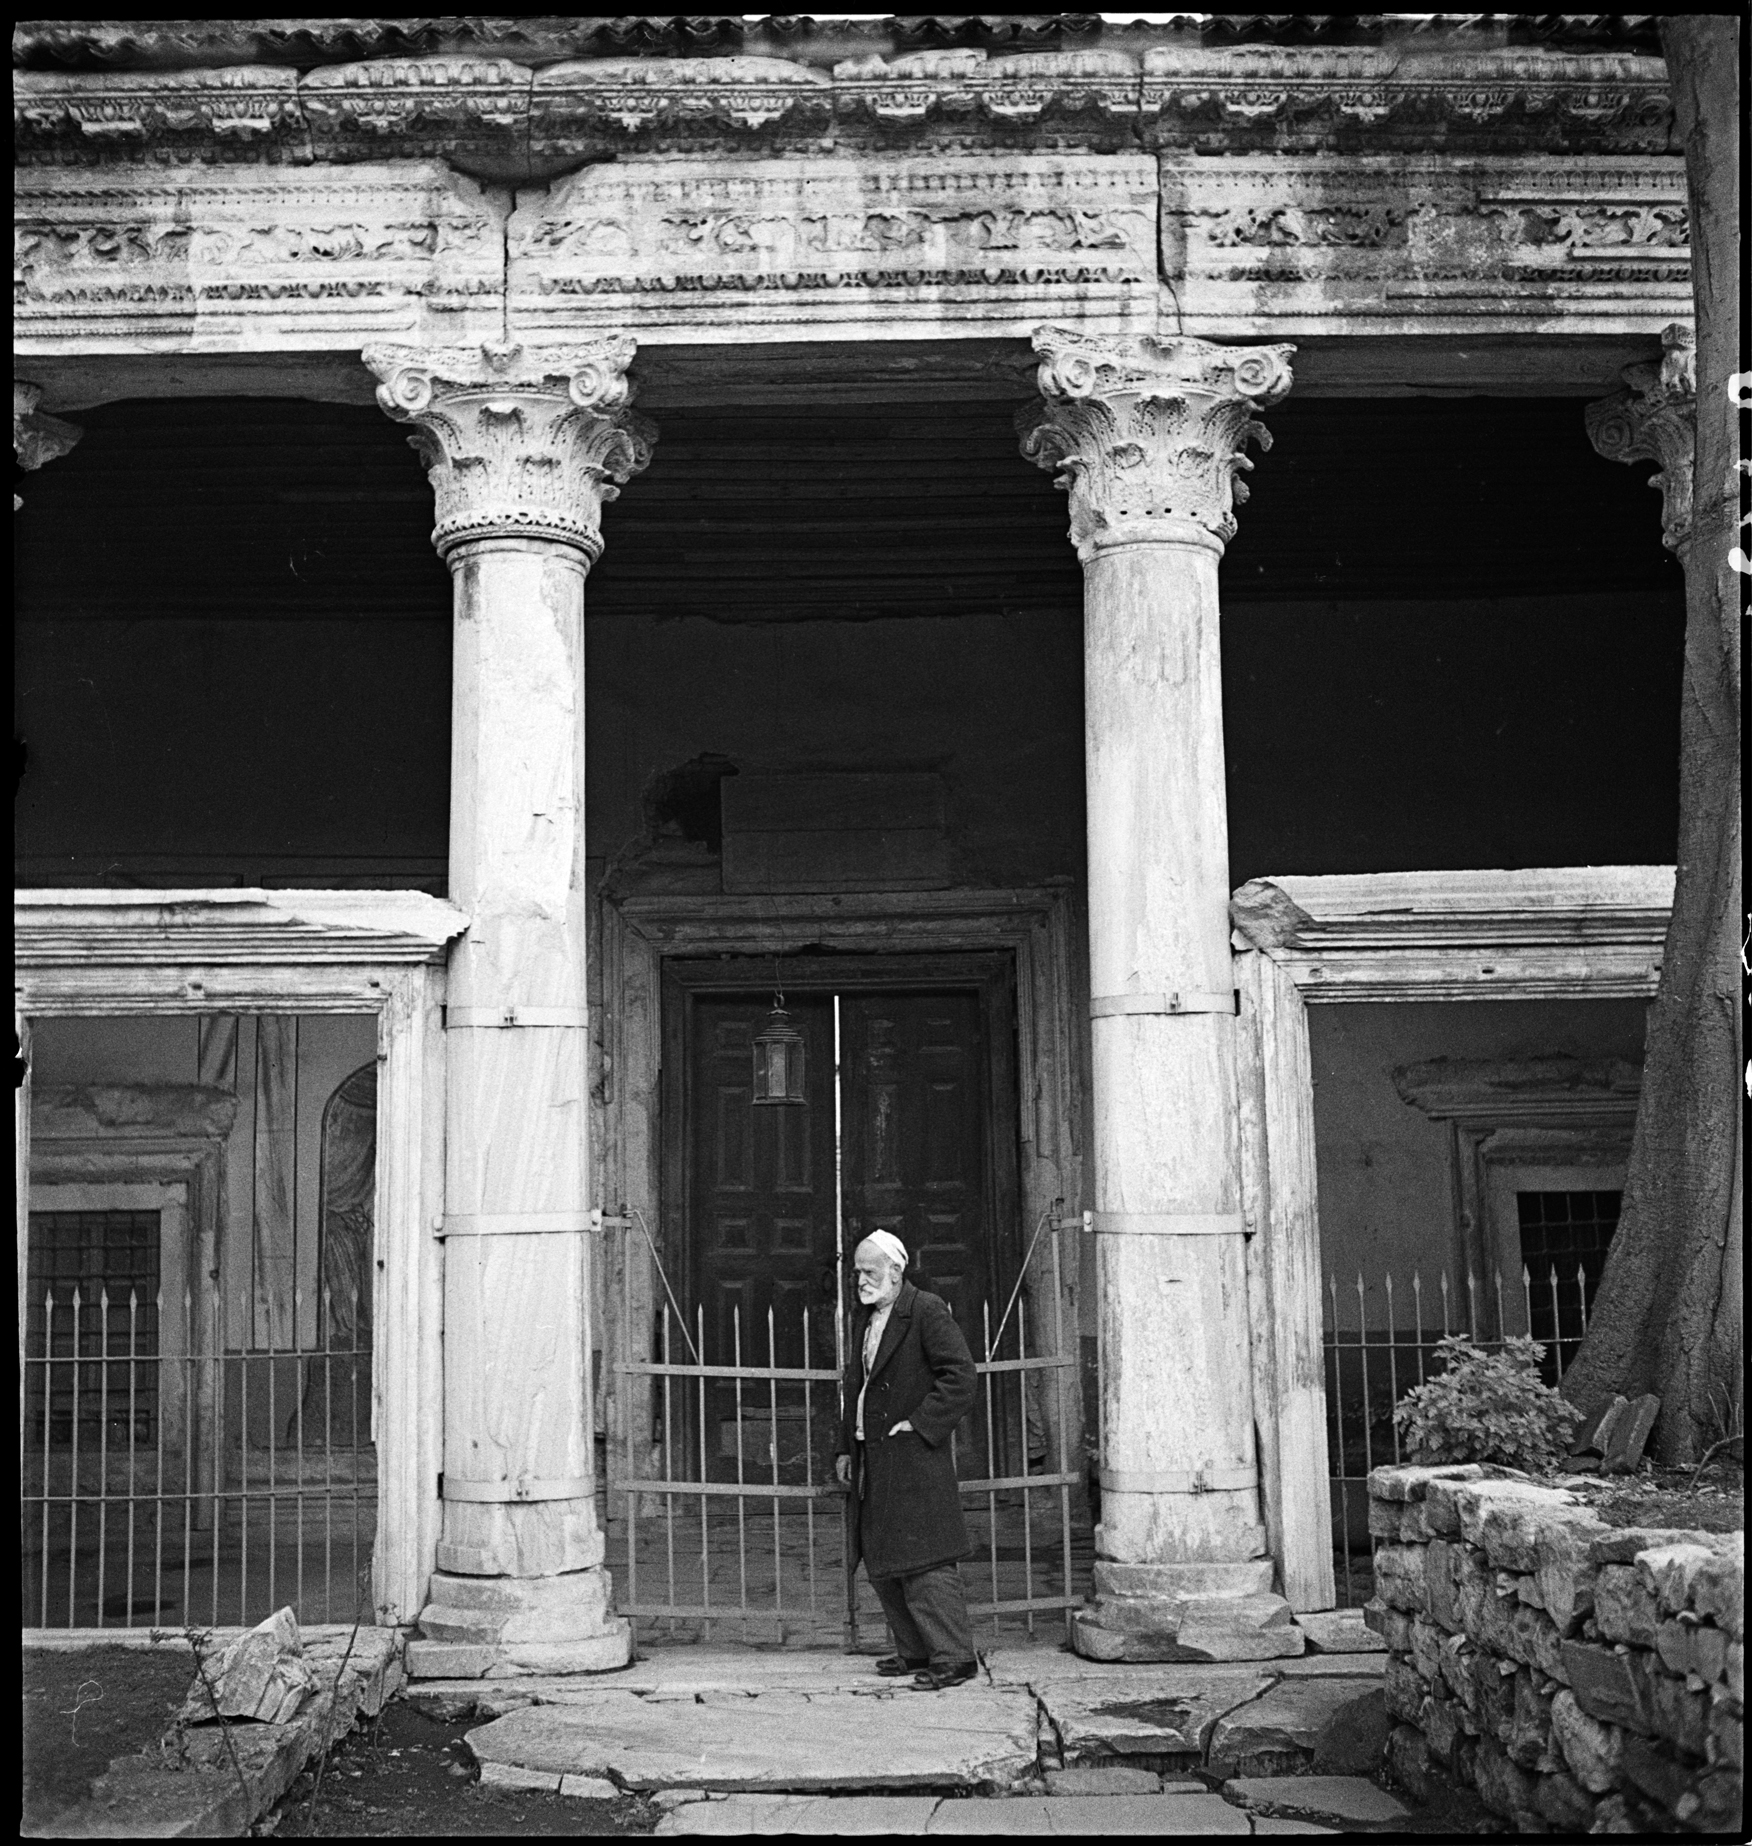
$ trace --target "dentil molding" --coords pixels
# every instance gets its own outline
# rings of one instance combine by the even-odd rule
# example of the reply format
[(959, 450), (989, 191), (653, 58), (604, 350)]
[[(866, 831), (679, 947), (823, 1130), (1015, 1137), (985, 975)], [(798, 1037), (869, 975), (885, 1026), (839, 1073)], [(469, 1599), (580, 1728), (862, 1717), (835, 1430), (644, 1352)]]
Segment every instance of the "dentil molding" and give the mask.
[(1054, 482), (1070, 494), (1070, 539), (1085, 562), (1110, 546), (1171, 539), (1222, 547), (1238, 528), (1232, 507), (1248, 497), (1238, 473), (1253, 466), (1242, 450), (1250, 440), (1268, 449), (1270, 434), (1252, 413), (1284, 398), (1291, 385), (1291, 346), (1224, 347), (1194, 339), (1145, 337), (1125, 342), (1096, 339), (1067, 328), (1043, 328), (1034, 335), (1041, 403), (1018, 412), (1017, 424), (1023, 455), (1057, 474)]
[(380, 380), (377, 400), (388, 416), (413, 426), (411, 441), (434, 487), (437, 519), (432, 541), (442, 556), (471, 541), (499, 538), (547, 540), (571, 545), (592, 562), (601, 553), (600, 508), (650, 462), (656, 428), (629, 408), (632, 391), (626, 370), (636, 348), (630, 337), (613, 335), (567, 347), (527, 348), (514, 344), (440, 348), (368, 345), (360, 356)]

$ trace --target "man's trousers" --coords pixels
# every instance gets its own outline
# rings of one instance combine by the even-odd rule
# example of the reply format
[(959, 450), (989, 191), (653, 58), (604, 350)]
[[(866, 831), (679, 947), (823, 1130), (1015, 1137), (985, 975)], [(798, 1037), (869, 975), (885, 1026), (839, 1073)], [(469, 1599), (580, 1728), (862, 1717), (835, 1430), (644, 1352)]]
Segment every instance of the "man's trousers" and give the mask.
[(968, 1612), (957, 1565), (954, 1561), (903, 1576), (870, 1578), (885, 1613), (899, 1656), (907, 1662), (928, 1662), (932, 1671), (947, 1672), (968, 1665), (976, 1659)]

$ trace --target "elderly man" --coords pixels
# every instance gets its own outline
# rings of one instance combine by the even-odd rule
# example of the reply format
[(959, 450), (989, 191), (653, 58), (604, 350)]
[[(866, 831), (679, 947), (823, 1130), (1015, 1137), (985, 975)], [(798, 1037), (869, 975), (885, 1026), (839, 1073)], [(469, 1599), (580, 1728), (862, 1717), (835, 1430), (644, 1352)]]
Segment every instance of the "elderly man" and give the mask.
[(904, 1281), (908, 1253), (898, 1237), (879, 1229), (857, 1246), (855, 1264), (861, 1312), (854, 1317), (853, 1355), (845, 1377), (845, 1414), (836, 1473), (854, 1491), (853, 1566), (860, 1556), (887, 1617), (898, 1653), (877, 1662), (877, 1672), (893, 1678), (912, 1672), (914, 1689), (939, 1691), (974, 1678), (977, 1664), (957, 1562), (971, 1550), (961, 1508), (949, 1437), (973, 1404), (977, 1373), (965, 1340), (943, 1300)]

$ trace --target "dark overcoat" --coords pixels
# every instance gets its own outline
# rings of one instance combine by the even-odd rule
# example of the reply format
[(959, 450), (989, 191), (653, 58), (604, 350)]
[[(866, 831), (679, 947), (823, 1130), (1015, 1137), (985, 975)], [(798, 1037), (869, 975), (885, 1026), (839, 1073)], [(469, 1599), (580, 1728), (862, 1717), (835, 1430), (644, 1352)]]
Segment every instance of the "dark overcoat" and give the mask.
[[(853, 1441), (859, 1389), (865, 1384), (861, 1352), (872, 1311), (861, 1306), (854, 1317), (845, 1384), (841, 1450), (853, 1456), (852, 1498), (848, 1537), (854, 1569), (860, 1555), (871, 1577), (903, 1576), (964, 1557), (972, 1550), (963, 1515), (949, 1437), (974, 1403), (977, 1372), (968, 1345), (943, 1299), (904, 1282), (886, 1323), (870, 1375), (864, 1409), (865, 1444)], [(911, 1421), (913, 1429), (890, 1437), (889, 1430), (899, 1421)]]

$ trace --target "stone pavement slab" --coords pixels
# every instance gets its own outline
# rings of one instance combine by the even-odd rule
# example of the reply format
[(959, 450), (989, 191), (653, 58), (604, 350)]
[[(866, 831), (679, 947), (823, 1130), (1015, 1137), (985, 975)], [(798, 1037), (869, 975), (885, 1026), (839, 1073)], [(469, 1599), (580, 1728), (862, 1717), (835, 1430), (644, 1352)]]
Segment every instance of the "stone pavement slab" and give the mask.
[(605, 1774), (631, 1789), (702, 1787), (729, 1791), (1010, 1787), (1034, 1770), (1037, 1751), (1037, 1710), (1031, 1694), (968, 1686), (939, 1694), (900, 1692), (761, 1696), (709, 1703), (652, 1700), (617, 1691), (514, 1711), (468, 1733), (467, 1741), (478, 1759), (562, 1774)]
[(1287, 1659), (1272, 1663), (1271, 1670), (1280, 1673), (1286, 1678), (1335, 1677), (1370, 1680), (1378, 1684), (1384, 1679), (1388, 1654), (1384, 1652), (1373, 1654), (1309, 1654), (1294, 1660)]
[(1365, 1626), (1360, 1608), (1298, 1614), (1295, 1620), (1306, 1636), (1308, 1645), (1322, 1654), (1366, 1654), (1386, 1652), (1386, 1641)]
[(946, 1800), (940, 1804), (925, 1830), (931, 1835), (952, 1834), (1002, 1836), (1041, 1835), (1079, 1837), (1138, 1835), (1167, 1838), (1212, 1835), (1247, 1837), (1251, 1831), (1249, 1817), (1216, 1794), (1100, 1795), (1069, 1800)]
[(828, 1837), (862, 1835), (922, 1836), (938, 1803), (937, 1797), (869, 1796), (835, 1799), (781, 1794), (737, 1794), (720, 1801), (687, 1804), (665, 1815), (655, 1830), (658, 1836), (812, 1835)]
[(1127, 1679), (1043, 1680), (1033, 1686), (1061, 1740), (1066, 1765), (1118, 1756), (1201, 1757), (1221, 1717), (1269, 1691), (1275, 1678), (1250, 1668), (1218, 1669), (1169, 1665), (1129, 1669)]
[[(1222, 1716), (1211, 1734), (1207, 1765), (1216, 1776), (1292, 1776), (1313, 1763), (1316, 1756), (1335, 1749), (1346, 1754), (1345, 1769), (1359, 1772), (1377, 1766), (1385, 1749), (1388, 1725), (1379, 1692), (1373, 1681), (1331, 1677), (1285, 1679), (1261, 1697)], [(1360, 1745), (1367, 1760), (1353, 1761), (1347, 1751), (1352, 1740)]]
[(1414, 1812), (1394, 1796), (1359, 1776), (1311, 1776), (1234, 1778), (1224, 1784), (1224, 1796), (1257, 1814), (1284, 1818), (1315, 1817), (1341, 1825), (1383, 1826), (1408, 1820)]
[(1155, 1771), (1118, 1764), (1101, 1764), (1047, 1771), (1045, 1778), (1048, 1795), (1062, 1797), (1077, 1797), (1106, 1794), (1162, 1793), (1162, 1777)]
[(1310, 1822), (1293, 1819), (1256, 1815), (1253, 1820), (1254, 1835), (1334, 1835), (1337, 1829)]

